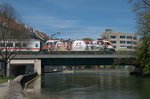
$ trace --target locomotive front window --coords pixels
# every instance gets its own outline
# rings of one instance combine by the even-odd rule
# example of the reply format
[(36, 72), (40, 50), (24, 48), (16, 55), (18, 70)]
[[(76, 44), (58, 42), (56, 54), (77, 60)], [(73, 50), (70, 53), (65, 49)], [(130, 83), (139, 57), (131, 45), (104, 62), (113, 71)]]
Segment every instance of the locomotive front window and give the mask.
[(47, 45), (53, 45), (53, 42), (48, 42)]

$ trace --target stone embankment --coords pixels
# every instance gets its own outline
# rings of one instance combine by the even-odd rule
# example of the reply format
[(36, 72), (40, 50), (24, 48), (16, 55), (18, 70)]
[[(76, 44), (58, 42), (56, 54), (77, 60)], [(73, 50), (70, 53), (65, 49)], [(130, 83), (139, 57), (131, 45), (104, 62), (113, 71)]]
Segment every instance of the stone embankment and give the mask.
[(33, 74), (29, 74), (21, 75), (15, 78), (14, 80), (10, 81), (9, 85), (8, 98), (9, 99), (25, 99), (24, 89), (26, 88), (27, 83), (34, 79), (34, 78), (38, 76), (38, 74), (36, 73), (31, 73)]

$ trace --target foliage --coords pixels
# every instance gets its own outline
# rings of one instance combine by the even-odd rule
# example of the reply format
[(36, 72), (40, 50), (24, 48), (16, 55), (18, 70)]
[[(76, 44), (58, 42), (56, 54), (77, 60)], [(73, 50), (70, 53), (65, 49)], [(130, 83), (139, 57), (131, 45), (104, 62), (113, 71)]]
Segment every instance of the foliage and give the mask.
[(0, 83), (7, 82), (8, 80), (12, 80), (14, 78), (10, 78), (6, 77), (4, 78), (0, 77)]
[(129, 1), (133, 1), (132, 2), (134, 6), (134, 12), (135, 12), (137, 17), (137, 21), (138, 33), (139, 33), (141, 37), (139, 47), (136, 52), (137, 57), (136, 58), (136, 64), (142, 67), (145, 74), (146, 73), (150, 73), (150, 0), (131, 0)]
[(144, 36), (142, 40), (141, 39), (141, 43), (139, 49), (137, 51), (137, 56), (136, 60), (137, 58), (137, 62), (143, 69), (144, 67), (144, 72), (149, 72), (150, 71), (149, 67), (150, 69), (150, 36)]
[(88, 37), (84, 38), (81, 40), (94, 40), (92, 38)]

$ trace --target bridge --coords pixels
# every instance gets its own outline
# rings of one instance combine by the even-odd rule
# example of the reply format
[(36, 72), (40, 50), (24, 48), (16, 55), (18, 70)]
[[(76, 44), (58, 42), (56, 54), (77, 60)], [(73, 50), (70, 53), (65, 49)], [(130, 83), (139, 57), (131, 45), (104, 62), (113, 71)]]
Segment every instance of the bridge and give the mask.
[(10, 65), (9, 63), (7, 67), (8, 73), (8, 75), (11, 75), (11, 71), (12, 71), (14, 65), (34, 65), (34, 71), (39, 72), (37, 73), (41, 75), (43, 71), (41, 70), (43, 69), (45, 65), (59, 66), (63, 66), (65, 65), (69, 66), (76, 65), (111, 65), (115, 62), (114, 61), (118, 59), (120, 62), (120, 60), (124, 60), (124, 64), (132, 64), (128, 61), (135, 58), (133, 52), (120, 53), (110, 53), (95, 51), (51, 51), (53, 52), (46, 53), (40, 52), (42, 53), (18, 53), (18, 54), (12, 61), (11, 59)]

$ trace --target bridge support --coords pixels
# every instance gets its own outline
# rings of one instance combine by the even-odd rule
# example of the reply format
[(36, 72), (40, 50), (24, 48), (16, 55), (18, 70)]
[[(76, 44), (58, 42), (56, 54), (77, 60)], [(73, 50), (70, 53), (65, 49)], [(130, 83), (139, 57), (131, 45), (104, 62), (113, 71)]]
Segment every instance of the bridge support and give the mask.
[(35, 59), (34, 62), (34, 72), (37, 72), (39, 76), (40, 74), (41, 76), (42, 72), (41, 67), (42, 69), (41, 64), (41, 60), (39, 59)]
[(11, 73), (11, 70), (10, 63), (8, 63), (6, 69), (6, 77), (10, 77)]

